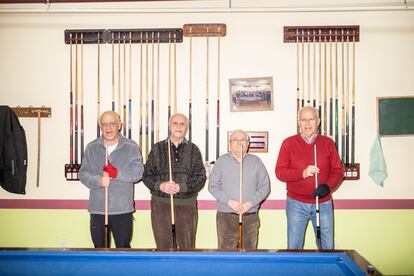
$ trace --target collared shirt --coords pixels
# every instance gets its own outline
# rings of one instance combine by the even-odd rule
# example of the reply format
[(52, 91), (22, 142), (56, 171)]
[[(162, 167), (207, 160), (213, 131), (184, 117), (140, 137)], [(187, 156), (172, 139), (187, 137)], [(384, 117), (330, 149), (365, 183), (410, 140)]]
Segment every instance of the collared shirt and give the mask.
[(188, 144), (188, 140), (184, 137), (183, 137), (180, 142), (176, 146), (171, 139), (170, 137), (170, 140), (173, 154), (173, 158), (172, 158), (174, 162), (179, 162), (180, 158), (180, 152), (182, 152), (181, 149), (184, 145)]
[[(233, 158), (237, 163), (241, 163), (240, 162), (237, 157), (236, 155), (235, 155), (231, 152), (229, 152)], [(243, 154), (243, 160), (245, 158), (246, 154)]]
[(316, 139), (318, 135), (319, 134), (314, 134), (309, 140), (304, 134), (300, 133), (300, 135), (307, 144), (312, 144)]
[[(185, 143), (186, 143), (189, 141), (184, 137), (183, 136), (177, 144), (178, 145), (184, 142)], [(172, 140), (170, 136), (169, 139), (171, 143), (171, 144), (175, 144), (173, 140)]]

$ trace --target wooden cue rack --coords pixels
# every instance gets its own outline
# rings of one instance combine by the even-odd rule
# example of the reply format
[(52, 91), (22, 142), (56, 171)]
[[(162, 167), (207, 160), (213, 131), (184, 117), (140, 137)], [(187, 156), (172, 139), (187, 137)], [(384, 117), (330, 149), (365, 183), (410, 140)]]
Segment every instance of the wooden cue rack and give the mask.
[[(143, 29), (131, 28), (126, 29), (66, 29), (64, 32), (64, 40), (65, 44), (77, 45), (84, 44), (105, 44), (136, 43), (134, 44), (143, 43), (183, 43), (183, 28), (147, 28)], [(73, 163), (65, 164), (64, 170), (66, 181), (75, 181), (79, 180), (79, 176), (78, 176), (81, 164)]]
[(18, 107), (13, 107), (11, 108), (15, 113), (17, 117), (28, 117), (35, 118), (39, 117), (39, 113), (40, 113), (40, 117), (44, 117), (51, 118), (51, 108), (42, 106), (43, 107), (34, 107), (30, 106), (28, 107), (24, 107), (16, 106)]
[[(355, 38), (355, 42), (360, 42), (360, 25), (351, 25), (349, 26), (284, 26), (284, 43), (297, 43), (298, 33), (302, 43), (302, 37), (304, 42), (313, 42), (315, 38), (315, 42), (319, 42), (320, 38), (325, 37), (325, 38), (330, 37), (332, 40), (332, 42), (342, 42), (343, 36), (352, 36)], [(339, 35), (336, 33), (342, 33), (340, 32), (344, 31), (344, 35)], [(316, 32), (316, 36), (312, 34)], [(308, 31), (310, 33), (308, 36)]]
[(218, 37), (218, 36), (222, 37), (226, 36), (226, 33), (227, 29), (226, 24), (219, 23), (217, 24), (213, 23), (215, 24), (184, 24), (183, 29), (185, 38), (186, 37)]
[[(306, 43), (333, 42), (349, 42), (349, 37), (352, 36), (353, 38), (353, 42), (360, 42), (360, 25), (334, 25), (332, 26), (284, 26), (283, 33), (283, 39), (284, 43)], [(360, 163), (347, 163), (343, 164), (344, 172), (344, 180), (360, 180)]]
[(64, 35), (65, 44), (70, 44), (70, 35), (72, 35), (72, 43), (76, 43), (76, 34), (79, 42), (81, 42), (81, 34), (83, 35), (83, 44), (98, 44), (98, 33), (99, 35), (99, 44), (107, 44), (124, 42), (129, 43), (144, 43), (148, 41), (150, 43), (165, 43), (172, 42), (174, 36), (176, 43), (183, 43), (183, 30), (180, 28), (149, 28), (147, 29), (73, 29), (69, 29), (65, 30)]

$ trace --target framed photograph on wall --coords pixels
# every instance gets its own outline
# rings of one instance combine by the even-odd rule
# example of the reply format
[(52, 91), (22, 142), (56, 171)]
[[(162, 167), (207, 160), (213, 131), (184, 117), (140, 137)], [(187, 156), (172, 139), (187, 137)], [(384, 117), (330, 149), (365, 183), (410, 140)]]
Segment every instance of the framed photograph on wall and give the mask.
[(269, 111), (273, 110), (273, 77), (258, 77), (256, 78), (235, 78), (229, 79), (230, 103), (230, 112), (251, 111)]
[[(246, 131), (247, 135), (248, 133), (250, 140), (248, 153), (264, 153), (268, 152), (268, 132), (266, 131)], [(232, 132), (233, 131), (228, 131), (227, 133), (228, 147), (228, 151), (230, 151), (230, 136)]]

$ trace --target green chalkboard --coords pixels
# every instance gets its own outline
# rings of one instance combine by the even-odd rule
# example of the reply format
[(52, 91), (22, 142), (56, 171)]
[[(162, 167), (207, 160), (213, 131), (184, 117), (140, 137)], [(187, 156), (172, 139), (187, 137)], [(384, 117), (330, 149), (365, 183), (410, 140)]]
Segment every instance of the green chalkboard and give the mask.
[(414, 96), (407, 96), (403, 97), (377, 97), (377, 122), (378, 132), (381, 136), (394, 135), (414, 135)]

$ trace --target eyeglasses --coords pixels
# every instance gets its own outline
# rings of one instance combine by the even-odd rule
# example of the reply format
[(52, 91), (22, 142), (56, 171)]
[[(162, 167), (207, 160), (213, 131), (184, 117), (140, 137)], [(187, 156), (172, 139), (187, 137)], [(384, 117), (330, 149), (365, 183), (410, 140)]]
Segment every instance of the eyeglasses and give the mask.
[(231, 142), (243, 143), (247, 143), (249, 141), (245, 139), (232, 139)]
[(114, 122), (107, 122), (105, 123), (101, 123), (101, 127), (104, 128), (114, 128), (117, 124)]
[(186, 123), (184, 122), (175, 122), (177, 121), (171, 123), (173, 127), (182, 127), (180, 128), (186, 127)]
[(298, 120), (302, 123), (310, 123), (308, 122), (312, 123), (316, 121), (316, 118), (303, 118)]

